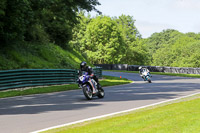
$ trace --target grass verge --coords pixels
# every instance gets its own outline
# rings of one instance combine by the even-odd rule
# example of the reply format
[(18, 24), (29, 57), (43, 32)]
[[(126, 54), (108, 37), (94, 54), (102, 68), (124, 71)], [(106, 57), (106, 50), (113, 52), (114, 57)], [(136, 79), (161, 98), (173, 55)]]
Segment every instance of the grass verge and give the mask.
[[(200, 78), (200, 75), (198, 74), (186, 74), (172, 73), (156, 72), (151, 72), (151, 74), (159, 75), (163, 75), (174, 76), (187, 77)], [(103, 70), (105, 71), (118, 72), (134, 73), (140, 73), (137, 71), (133, 71), (119, 70)]]
[[(37, 87), (26, 89), (20, 89), (4, 91), (0, 91), (0, 98), (12, 97), (17, 96), (29, 95), (34, 94), (40, 94), (44, 93), (57, 92), (71, 90), (79, 89), (77, 84), (70, 84), (68, 85), (53, 86), (45, 87)], [(133, 82), (124, 78), (113, 77), (109, 76), (103, 76), (103, 80), (100, 81), (100, 83), (103, 87), (108, 86), (109, 86), (124, 84), (130, 83)]]
[(129, 113), (117, 115), (112, 117), (108, 117), (96, 120), (86, 122), (78, 124), (60, 128), (47, 131), (43, 133), (67, 133), (97, 133), (101, 132), (106, 133), (130, 133), (134, 132), (151, 133), (157, 132), (168, 133), (168, 132), (172, 133), (176, 132), (185, 133), (193, 133), (200, 132), (200, 125), (200, 95), (196, 95), (191, 98), (187, 98), (176, 101), (155, 106), (134, 111)]
[(125, 78), (114, 77), (110, 76), (103, 76), (104, 78), (104, 80), (100, 81), (100, 84), (105, 87), (106, 86), (120, 85), (134, 82)]

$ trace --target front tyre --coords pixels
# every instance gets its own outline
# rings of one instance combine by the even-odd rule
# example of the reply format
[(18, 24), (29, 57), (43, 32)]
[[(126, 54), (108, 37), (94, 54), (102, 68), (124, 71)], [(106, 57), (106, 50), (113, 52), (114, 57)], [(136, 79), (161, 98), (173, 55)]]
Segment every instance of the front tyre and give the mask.
[(150, 84), (151, 83), (151, 79), (148, 75), (147, 80)]
[(85, 86), (83, 86), (83, 92), (85, 96), (88, 100), (91, 100), (92, 98), (92, 91), (89, 85)]

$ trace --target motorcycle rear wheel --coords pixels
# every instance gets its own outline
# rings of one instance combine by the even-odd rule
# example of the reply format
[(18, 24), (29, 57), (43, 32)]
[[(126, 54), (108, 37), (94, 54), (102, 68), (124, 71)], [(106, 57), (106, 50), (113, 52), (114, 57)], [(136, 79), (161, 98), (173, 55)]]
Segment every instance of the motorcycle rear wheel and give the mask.
[(101, 86), (99, 84), (99, 88), (101, 88), (97, 91), (99, 91), (97, 96), (100, 98), (103, 98), (105, 95), (105, 93)]

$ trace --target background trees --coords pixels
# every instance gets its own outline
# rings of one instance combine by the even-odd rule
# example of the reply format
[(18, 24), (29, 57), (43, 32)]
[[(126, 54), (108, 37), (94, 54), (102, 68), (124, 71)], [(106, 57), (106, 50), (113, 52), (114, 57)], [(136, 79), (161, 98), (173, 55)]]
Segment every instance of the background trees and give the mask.
[(115, 17), (114, 19), (117, 23), (123, 38), (124, 42), (125, 52), (123, 57), (121, 61), (121, 63), (128, 64), (132, 64), (141, 65), (148, 64), (148, 57), (147, 48), (140, 34), (135, 25), (135, 21), (132, 16), (131, 16), (122, 15), (118, 17), (120, 18)]
[(83, 12), (79, 14), (80, 18), (79, 20), (80, 22), (73, 30), (73, 38), (71, 42), (70, 40), (70, 45), (74, 47), (89, 59), (92, 63), (99, 64), (113, 64), (120, 63), (134, 65), (150, 65), (163, 66), (186, 67), (199, 67), (199, 46), (200, 34), (190, 33), (184, 34), (176, 30), (172, 29), (163, 30), (162, 32), (152, 34), (152, 36), (146, 39), (142, 39), (141, 35), (135, 26), (135, 21), (132, 16), (120, 15), (122, 16), (117, 17), (101, 16), (97, 16), (92, 19), (90, 15), (86, 16)]
[(149, 37), (147, 43), (149, 46), (149, 52), (152, 56), (151, 65), (164, 66), (183, 67), (200, 67), (199, 59), (200, 53), (199, 55), (200, 49), (200, 43), (199, 34), (192, 33), (188, 33), (184, 34), (174, 30), (165, 30), (164, 32), (158, 33), (153, 34), (150, 38)]
[(96, 0), (16, 0), (12, 1), (8, 0), (1, 0), (0, 17), (1, 18), (0, 29), (1, 42), (5, 45), (12, 44), (12, 42), (21, 41), (32, 41), (45, 42), (47, 41), (55, 43), (60, 46), (65, 47), (68, 43), (70, 39), (71, 41), (72, 30), (74, 26), (77, 22), (77, 12), (81, 10), (91, 11), (92, 10), (96, 10), (95, 6), (101, 4)]
[(0, 49), (0, 54), (3, 55), (0, 59), (7, 61), (11, 54), (7, 51), (12, 51), (16, 53), (13, 49), (23, 44), (32, 44), (31, 47), (39, 44), (56, 45), (68, 51), (73, 51), (74, 49), (79, 52), (93, 64), (101, 64), (99, 63), (114, 64), (121, 63), (133, 65), (149, 65), (166, 66), (189, 67), (200, 67), (199, 57), (200, 58), (199, 50), (200, 40), (200, 34), (196, 34), (191, 32), (185, 34), (173, 29), (166, 29), (159, 33), (154, 33), (151, 37), (144, 39), (142, 37), (135, 25), (135, 20), (132, 16), (126, 15), (122, 15), (118, 17), (112, 17), (100, 15), (92, 17), (84, 12), (94, 10), (100, 13), (94, 6), (101, 4), (96, 0), (16, 0), (12, 1), (6, 0), (1, 0), (0, 3)]
[(141, 40), (141, 36), (138, 31), (134, 24), (135, 20), (130, 16), (123, 15), (118, 18), (116, 17), (112, 18), (108, 16), (97, 16), (93, 18), (89, 16), (85, 17), (83, 12), (79, 14), (81, 19), (79, 19), (80, 23), (74, 28), (73, 33), (73, 38), (71, 42), (70, 40), (70, 45), (74, 47), (78, 50), (82, 52), (82, 54), (86, 56), (92, 63), (99, 64), (103, 63), (110, 64), (122, 63), (126, 63), (133, 64), (131, 63), (141, 64), (145, 63), (146, 57), (142, 55), (146, 54), (146, 49)]
[(88, 58), (94, 63), (119, 63), (123, 56), (124, 56), (123, 53), (125, 52), (124, 41), (121, 34), (116, 22), (111, 19), (110, 17), (104, 16), (99, 16), (91, 20), (87, 27), (85, 37), (85, 43), (82, 45), (81, 50), (86, 53)]

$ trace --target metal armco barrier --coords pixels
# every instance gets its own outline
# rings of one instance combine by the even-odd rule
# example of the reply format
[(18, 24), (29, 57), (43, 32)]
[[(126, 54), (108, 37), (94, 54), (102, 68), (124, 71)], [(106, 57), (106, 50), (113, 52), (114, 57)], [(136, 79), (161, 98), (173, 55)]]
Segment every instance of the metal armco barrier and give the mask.
[[(165, 67), (153, 66), (142, 66), (147, 68), (152, 72), (166, 72), (165, 69)], [(128, 71), (140, 71), (138, 69), (140, 65), (129, 65), (128, 67)]]
[(128, 64), (93, 64), (96, 66), (100, 67), (105, 70), (128, 70)]
[[(78, 76), (78, 71), (75, 69), (17, 69), (15, 70), (8, 70), (0, 71), (0, 90), (10, 89), (17, 88), (30, 87), (37, 86), (56, 85), (63, 84), (67, 84), (76, 83)], [(94, 71), (96, 75), (100, 78), (102, 77), (102, 69), (100, 68), (94, 68)]]
[[(192, 74), (200, 74), (200, 68), (194, 68), (178, 67), (170, 67), (154, 66), (142, 66), (147, 68), (152, 72), (158, 72), (173, 73), (177, 73)], [(95, 66), (99, 66), (103, 68), (101, 69), (108, 70), (121, 70), (134, 71), (138, 71), (138, 67), (141, 65), (135, 65), (119, 64), (95, 64)]]
[(93, 70), (95, 74), (96, 76), (97, 74), (97, 77), (101, 79), (102, 77), (102, 68), (100, 67), (96, 67), (94, 68), (93, 69)]

